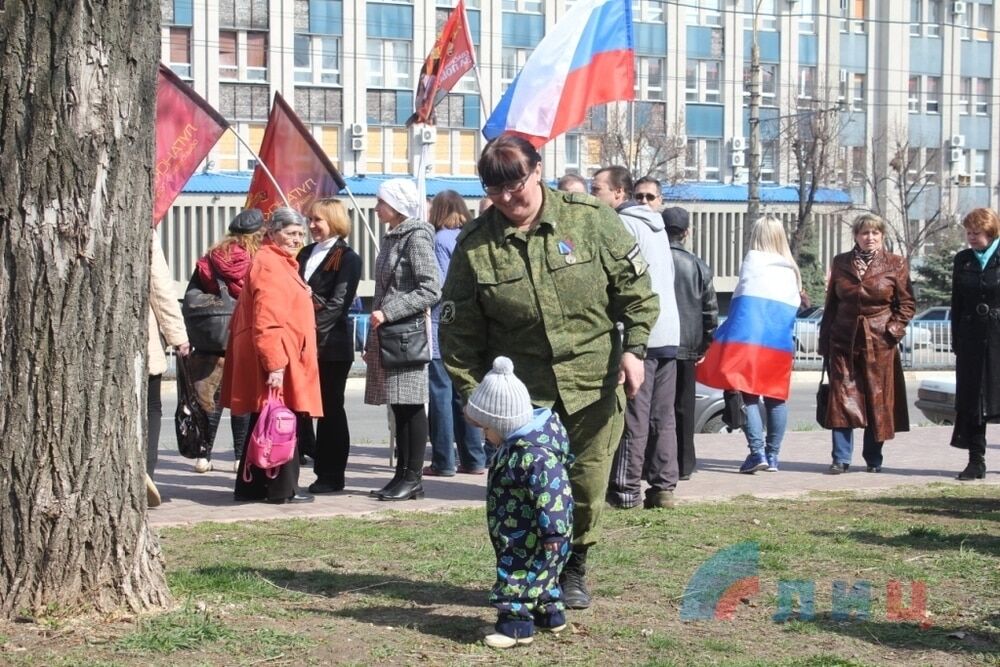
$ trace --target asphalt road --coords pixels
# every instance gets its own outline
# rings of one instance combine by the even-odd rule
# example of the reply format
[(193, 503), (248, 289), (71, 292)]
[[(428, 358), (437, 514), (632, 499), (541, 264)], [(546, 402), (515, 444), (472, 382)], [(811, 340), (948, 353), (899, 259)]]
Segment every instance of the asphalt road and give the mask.
[[(362, 444), (388, 443), (387, 407), (365, 405), (363, 400), (364, 388), (364, 378), (352, 378), (348, 381), (347, 394), (348, 415), (350, 422), (352, 443)], [(804, 373), (793, 379), (789, 403), (788, 429), (793, 431), (818, 430), (815, 420), (815, 395), (818, 378), (818, 373)], [(160, 450), (176, 451), (176, 441), (174, 433), (173, 418), (176, 407), (175, 383), (164, 381), (162, 398), (163, 410), (163, 422), (161, 430)], [(232, 439), (227, 410), (220, 425), (215, 448), (218, 458), (224, 458), (223, 453), (232, 453)], [(913, 406), (919, 381), (917, 375), (907, 379), (907, 398), (910, 409), (911, 422), (914, 426), (930, 424), (925, 417)], [(947, 372), (934, 375), (946, 378)]]

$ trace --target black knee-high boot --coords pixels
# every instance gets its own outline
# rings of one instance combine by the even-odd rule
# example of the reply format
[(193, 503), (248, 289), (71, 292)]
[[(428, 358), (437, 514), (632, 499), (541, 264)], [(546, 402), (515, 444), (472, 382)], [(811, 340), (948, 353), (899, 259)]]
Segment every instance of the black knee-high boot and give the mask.
[(384, 494), (389, 492), (395, 487), (403, 481), (409, 459), (409, 449), (406, 445), (406, 433), (407, 429), (405, 424), (401, 426), (398, 408), (402, 406), (391, 405), (395, 426), (395, 439), (396, 461), (395, 471), (391, 480), (384, 486), (380, 489), (370, 491), (370, 495), (380, 497)]
[(396, 501), (423, 498), (425, 494), (422, 485), (422, 470), (427, 441), (427, 419), (422, 404), (393, 406), (397, 421), (397, 441), (403, 472), (402, 479), (395, 485), (388, 488), (378, 496), (381, 501)]
[(970, 444), (969, 453), (969, 461), (967, 467), (958, 475), (957, 480), (966, 481), (985, 478), (986, 471), (985, 460), (985, 435), (981, 439), (977, 438)]

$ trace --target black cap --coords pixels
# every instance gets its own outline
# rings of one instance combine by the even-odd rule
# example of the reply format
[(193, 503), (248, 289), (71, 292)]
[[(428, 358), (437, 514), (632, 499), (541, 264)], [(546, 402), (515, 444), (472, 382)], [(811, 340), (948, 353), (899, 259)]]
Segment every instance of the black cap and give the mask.
[(243, 211), (233, 218), (228, 227), (229, 232), (233, 234), (251, 234), (256, 232), (262, 227), (264, 220), (262, 212), (256, 208), (251, 208)]
[(678, 233), (686, 231), (690, 225), (690, 217), (688, 211), (680, 207), (671, 207), (662, 211), (661, 215), (665, 226), (668, 232), (674, 232)]

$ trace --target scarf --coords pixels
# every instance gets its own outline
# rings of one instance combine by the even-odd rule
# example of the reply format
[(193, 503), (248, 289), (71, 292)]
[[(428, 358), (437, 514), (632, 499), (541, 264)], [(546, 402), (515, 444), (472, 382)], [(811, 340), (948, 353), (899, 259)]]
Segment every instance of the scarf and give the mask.
[(863, 251), (856, 243), (853, 250), (853, 264), (858, 273), (859, 277), (863, 278), (869, 266), (879, 253), (878, 249), (870, 251)]
[(1000, 244), (1000, 236), (988, 246), (981, 251), (977, 250), (974, 250), (982, 270), (985, 270), (986, 265)]

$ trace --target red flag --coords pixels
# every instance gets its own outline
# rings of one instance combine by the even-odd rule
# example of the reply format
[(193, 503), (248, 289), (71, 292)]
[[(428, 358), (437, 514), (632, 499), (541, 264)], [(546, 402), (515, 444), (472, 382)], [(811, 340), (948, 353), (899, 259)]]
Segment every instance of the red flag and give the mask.
[(415, 111), (406, 124), (421, 123), (433, 123), (433, 109), (464, 75), (475, 66), (475, 53), (468, 25), (465, 9), (464, 0), (460, 0), (446, 22), (421, 70), (417, 91), (415, 97)]
[[(301, 212), (317, 198), (333, 196), (346, 186), (345, 181), (318, 144), (280, 94), (276, 92), (259, 153), (260, 160), (266, 165), (285, 194), (290, 205)], [(254, 171), (244, 208), (259, 208), (267, 217), (275, 209), (286, 204), (259, 163)]]
[(226, 120), (187, 84), (160, 62), (158, 72), (155, 131), (156, 135), (156, 164), (154, 185), (153, 225), (158, 224), (200, 163), (229, 126)]

